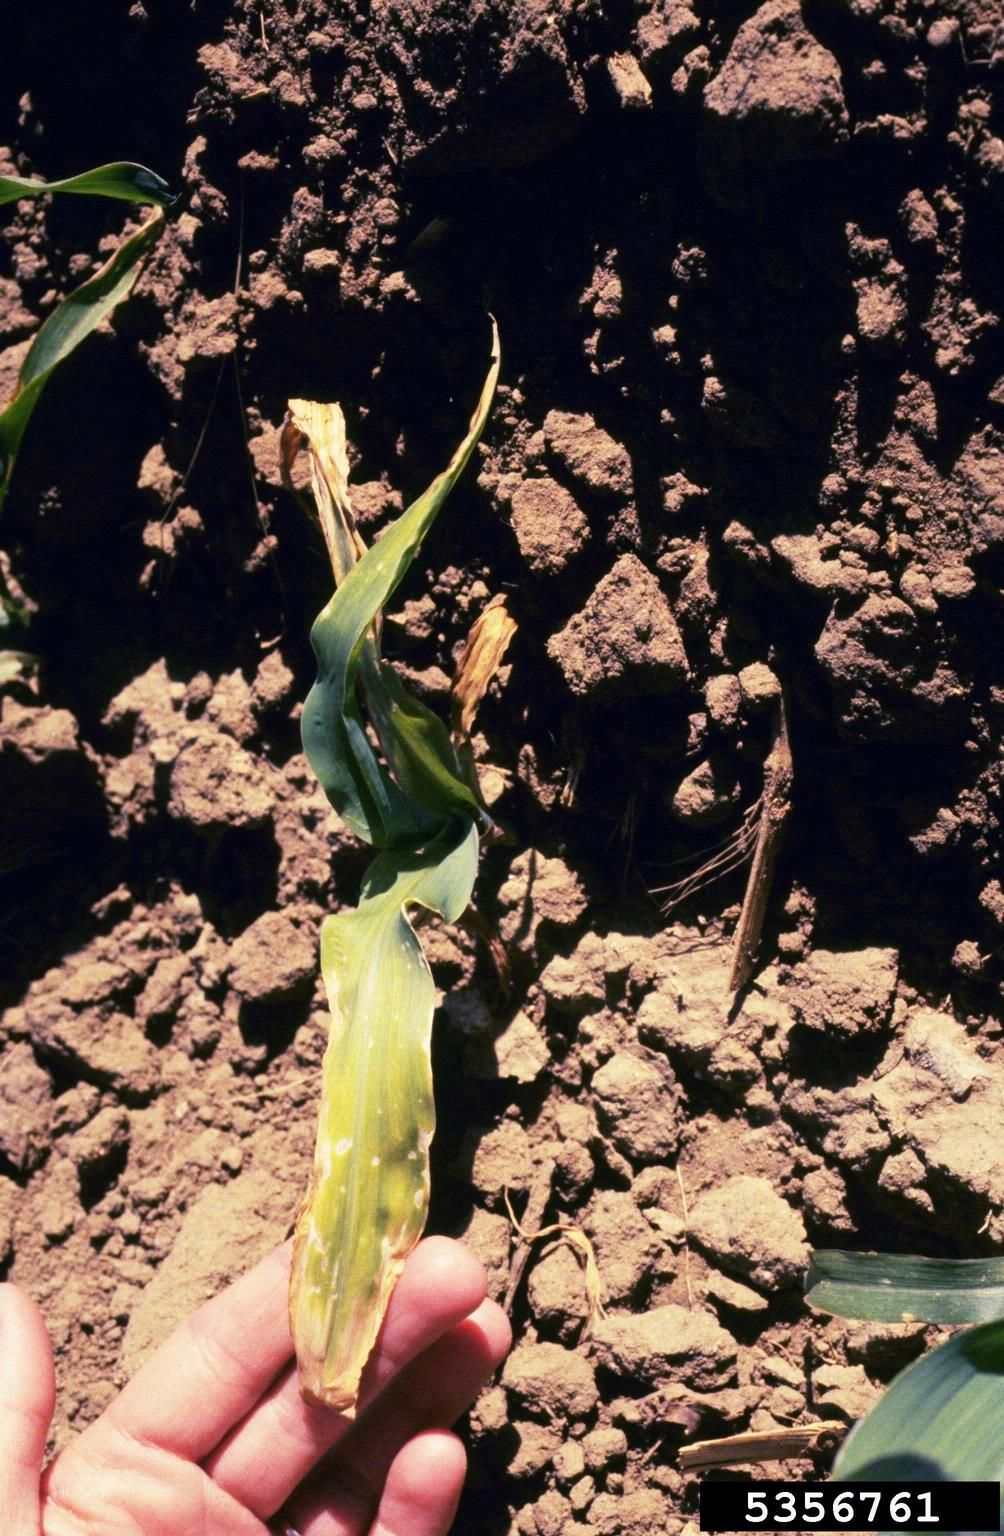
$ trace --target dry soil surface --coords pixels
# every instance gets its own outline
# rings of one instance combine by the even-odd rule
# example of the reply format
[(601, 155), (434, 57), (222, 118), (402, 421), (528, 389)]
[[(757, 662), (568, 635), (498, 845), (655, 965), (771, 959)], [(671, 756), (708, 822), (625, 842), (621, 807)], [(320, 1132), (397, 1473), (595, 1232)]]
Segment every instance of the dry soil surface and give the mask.
[[(513, 1298), (516, 1350), (471, 1416), (472, 1477), (456, 1529), (465, 1536), (672, 1536), (695, 1525), (696, 1492), (676, 1461), (686, 1440), (825, 1417), (850, 1424), (933, 1334), (813, 1317), (799, 1296), (810, 1244), (982, 1256), (1004, 1244), (1004, 1062), (1000, 1025), (1004, 519), (1004, 44), (992, 0), (556, 0), (304, 0), (73, 6), (15, 0), (16, 42), (0, 60), (0, 167), (52, 177), (127, 155), (156, 167), (183, 193), (135, 295), (54, 379), (32, 425), (0, 532), (42, 675), (3, 688), (0, 745), (0, 1269), (40, 1298), (54, 1327), (62, 1384), (56, 1440), (88, 1423), (173, 1320), (286, 1232), (305, 1182), (326, 1019), (314, 955), (321, 916), (355, 898), (366, 859), (315, 786), (299, 747), (297, 717), (313, 673), (306, 632), (328, 594), (321, 540), (278, 478), (277, 433), (289, 396), (342, 400), (350, 420), (358, 511), (372, 535), (441, 467), (463, 428), (487, 359), (489, 310), (503, 334), (504, 380), (485, 440), (386, 623), (386, 647), (424, 698), (442, 705), (457, 648), (490, 596), (505, 592), (520, 632), (482, 713), (476, 751), (506, 841), (486, 851), (477, 899), (510, 948), (514, 991), (504, 997), (485, 952), (463, 932), (425, 929), (438, 988), (434, 1229), (467, 1233), (500, 1296), (525, 1257), (504, 1198), (530, 1223), (574, 1222), (594, 1243), (606, 1315), (593, 1320), (574, 1248), (534, 1243)], [(10, 389), (32, 329), (112, 245), (128, 209), (69, 199), (7, 207), (0, 218), (0, 399)], [(781, 690), (792, 724), (793, 804), (753, 981), (733, 1006), (725, 986), (742, 871), (663, 915), (659, 894), (737, 830), (758, 795)]]

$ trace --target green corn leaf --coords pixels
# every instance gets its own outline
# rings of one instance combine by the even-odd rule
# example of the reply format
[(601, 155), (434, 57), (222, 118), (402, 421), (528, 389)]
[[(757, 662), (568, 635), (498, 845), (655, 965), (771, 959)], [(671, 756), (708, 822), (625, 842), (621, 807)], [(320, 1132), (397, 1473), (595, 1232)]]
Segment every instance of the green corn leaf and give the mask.
[(177, 196), (159, 176), (141, 165), (125, 162), (116, 162), (99, 167), (66, 179), (48, 182), (35, 179), (0, 176), (0, 206), (26, 197), (55, 193), (97, 195), (136, 203), (169, 207), (177, 200)]
[(0, 508), (6, 497), (18, 449), (37, 401), (54, 368), (72, 352), (130, 292), (138, 276), (142, 263), (163, 229), (163, 215), (158, 211), (136, 232), (124, 240), (106, 263), (90, 278), (67, 297), (42, 325), (35, 337), (21, 370), (17, 393), (0, 415)]
[[(414, 699), (405, 704), (396, 678), (379, 659), (372, 628), (415, 557), (431, 525), (471, 456), (488, 416), (499, 371), (498, 335), (493, 325), (493, 351), (490, 369), (467, 433), (447, 467), (351, 569), (311, 628), (311, 641), (318, 663), (318, 678), (305, 703), (301, 729), (306, 754), (329, 800), (354, 832), (379, 847), (401, 846), (435, 834), (446, 815), (478, 815), (478, 806), (457, 765), (445, 728), (436, 729), (435, 717)], [(356, 691), (360, 682), (391, 773), (382, 765), (366, 735)]]
[[(905, 1479), (940, 1481), (988, 1480), (1004, 1484), (1004, 1321), (999, 1320), (963, 1332), (907, 1367), (894, 1381), (870, 1413), (856, 1425), (841, 1448), (832, 1474), (835, 1479), (897, 1482)], [(1004, 1497), (1001, 1512), (1004, 1529)]]
[(435, 989), (429, 968), (407, 916), (408, 907), (420, 905), (454, 922), (468, 906), (477, 869), (478, 839), (471, 822), (419, 851), (383, 852), (371, 865), (358, 909), (327, 918), (322, 928), (322, 968), (331, 1010), (331, 1033), (324, 1061), (320, 1120), (311, 1185), (296, 1231), (291, 1288), (291, 1314), (304, 1396), (344, 1411), (354, 1408), (362, 1370), (376, 1337), (393, 1286), (425, 1223), (429, 1191), (428, 1149), (435, 1127), (430, 1048)]
[(446, 725), (436, 714), (407, 691), (390, 664), (381, 661), (376, 678), (371, 675), (363, 679), (364, 698), (394, 777), (411, 801), (428, 812), (441, 818), (456, 813), (481, 819), (481, 808), (462, 772)]
[(928, 1259), (923, 1257), (824, 1250), (812, 1254), (804, 1288), (808, 1302), (822, 1310), (844, 1317), (886, 1322), (919, 1321), (944, 1324), (980, 1323), (1004, 1317), (1004, 1258), (961, 1260)]

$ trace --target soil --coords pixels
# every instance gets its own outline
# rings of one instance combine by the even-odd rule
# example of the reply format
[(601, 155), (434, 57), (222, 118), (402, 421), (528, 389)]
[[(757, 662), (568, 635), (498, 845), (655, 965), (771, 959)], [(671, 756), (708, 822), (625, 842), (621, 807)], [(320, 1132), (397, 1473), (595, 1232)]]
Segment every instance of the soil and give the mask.
[[(49, 384), (20, 459), (1, 540), (34, 612), (22, 646), (42, 657), (41, 678), (5, 686), (0, 751), (0, 1266), (45, 1305), (60, 1356), (59, 1442), (94, 1417), (170, 1322), (285, 1233), (305, 1182), (326, 1017), (314, 957), (322, 914), (354, 899), (367, 857), (326, 805), (300, 753), (297, 716), (313, 675), (307, 628), (328, 595), (321, 538), (279, 482), (277, 436), (288, 397), (342, 400), (352, 436), (357, 505), (369, 537), (446, 463), (484, 376), (492, 311), (503, 336), (504, 379), (485, 440), (388, 619), (385, 643), (425, 698), (441, 704), (458, 647), (490, 596), (505, 593), (520, 630), (482, 714), (476, 751), (506, 840), (484, 854), (477, 901), (510, 947), (514, 993), (503, 996), (486, 953), (465, 932), (425, 929), (442, 1003), (434, 1038), (440, 1108), (432, 1228), (469, 1235), (501, 1296), (521, 1247), (504, 1199), (529, 1223), (574, 1222), (594, 1243), (607, 1315), (594, 1319), (575, 1249), (535, 1242), (512, 1300), (517, 1349), (470, 1416), (471, 1478), (456, 1530), (536, 1536), (635, 1536), (695, 1529), (696, 1485), (676, 1464), (685, 1440), (829, 1417), (850, 1424), (934, 1334), (811, 1316), (798, 1293), (809, 1244), (982, 1256), (1004, 1244), (1001, 841), (1004, 573), (1004, 276), (1004, 38), (991, 0), (654, 0), (361, 0), (17, 5), (17, 43), (0, 57), (0, 160), (50, 178), (129, 156), (175, 180), (184, 193), (134, 295)], [(0, 221), (0, 398), (11, 384), (32, 328), (116, 239), (123, 208), (69, 199), (7, 207)], [(753, 981), (732, 1006), (726, 985), (742, 870), (663, 915), (658, 894), (734, 833), (759, 794), (780, 690), (789, 703), (793, 803)]]

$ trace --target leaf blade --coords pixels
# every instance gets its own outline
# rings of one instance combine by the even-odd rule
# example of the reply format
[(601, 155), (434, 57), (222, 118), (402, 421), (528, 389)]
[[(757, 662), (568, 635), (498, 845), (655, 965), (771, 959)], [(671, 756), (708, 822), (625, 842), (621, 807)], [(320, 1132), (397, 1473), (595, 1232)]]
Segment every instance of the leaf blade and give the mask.
[(431, 1059), (431, 1028), (436, 994), (430, 970), (406, 912), (417, 904), (454, 922), (468, 905), (477, 867), (477, 832), (470, 823), (421, 852), (384, 852), (372, 864), (358, 909), (327, 918), (322, 933), (322, 965), (333, 1022), (324, 1062), (322, 1100), (311, 1185), (296, 1229), (291, 1284), (291, 1311), (302, 1389), (307, 1397), (346, 1412), (355, 1404), (361, 1373), (374, 1342), (394, 1283), (426, 1222), (429, 1189), (428, 1150), (435, 1128)]
[(68, 178), (47, 182), (38, 179), (0, 176), (0, 206), (24, 198), (56, 193), (99, 196), (141, 204), (168, 207), (177, 201), (179, 194), (173, 192), (164, 180), (146, 167), (132, 162), (113, 162)]
[(813, 1252), (805, 1283), (806, 1299), (815, 1307), (839, 1316), (887, 1322), (915, 1320), (942, 1324), (981, 1323), (1004, 1317), (1004, 1258), (961, 1260), (930, 1259), (917, 1256), (860, 1253), (837, 1250)]
[[(835, 1480), (899, 1481), (906, 1479), (941, 1481), (988, 1480), (1004, 1484), (1004, 1320), (998, 1320), (959, 1334), (902, 1371), (869, 1414), (855, 1426), (839, 1451), (832, 1475)], [(1004, 1529), (1004, 1496), (1000, 1511)]]
[(158, 211), (134, 233), (121, 242), (117, 249), (95, 274), (64, 299), (38, 330), (22, 366), (17, 393), (0, 414), (0, 507), (5, 500), (19, 447), (40, 394), (56, 366), (67, 358), (132, 290), (144, 260), (163, 229), (163, 215)]
[(504, 595), (497, 595), (487, 604), (473, 624), (457, 663), (451, 690), (451, 715), (455, 740), (468, 747), (479, 707), (493, 679), (498, 672), (506, 652), (517, 630), (516, 620), (509, 613)]

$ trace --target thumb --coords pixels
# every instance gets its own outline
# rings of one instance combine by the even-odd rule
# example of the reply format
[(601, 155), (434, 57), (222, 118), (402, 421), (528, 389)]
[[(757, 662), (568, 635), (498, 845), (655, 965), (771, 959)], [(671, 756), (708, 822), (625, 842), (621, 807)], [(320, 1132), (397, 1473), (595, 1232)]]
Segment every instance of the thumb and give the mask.
[(55, 1388), (52, 1351), (44, 1321), (35, 1303), (12, 1284), (0, 1284), (0, 1530), (7, 1536), (37, 1536), (40, 1531), (39, 1481), (54, 1404)]

